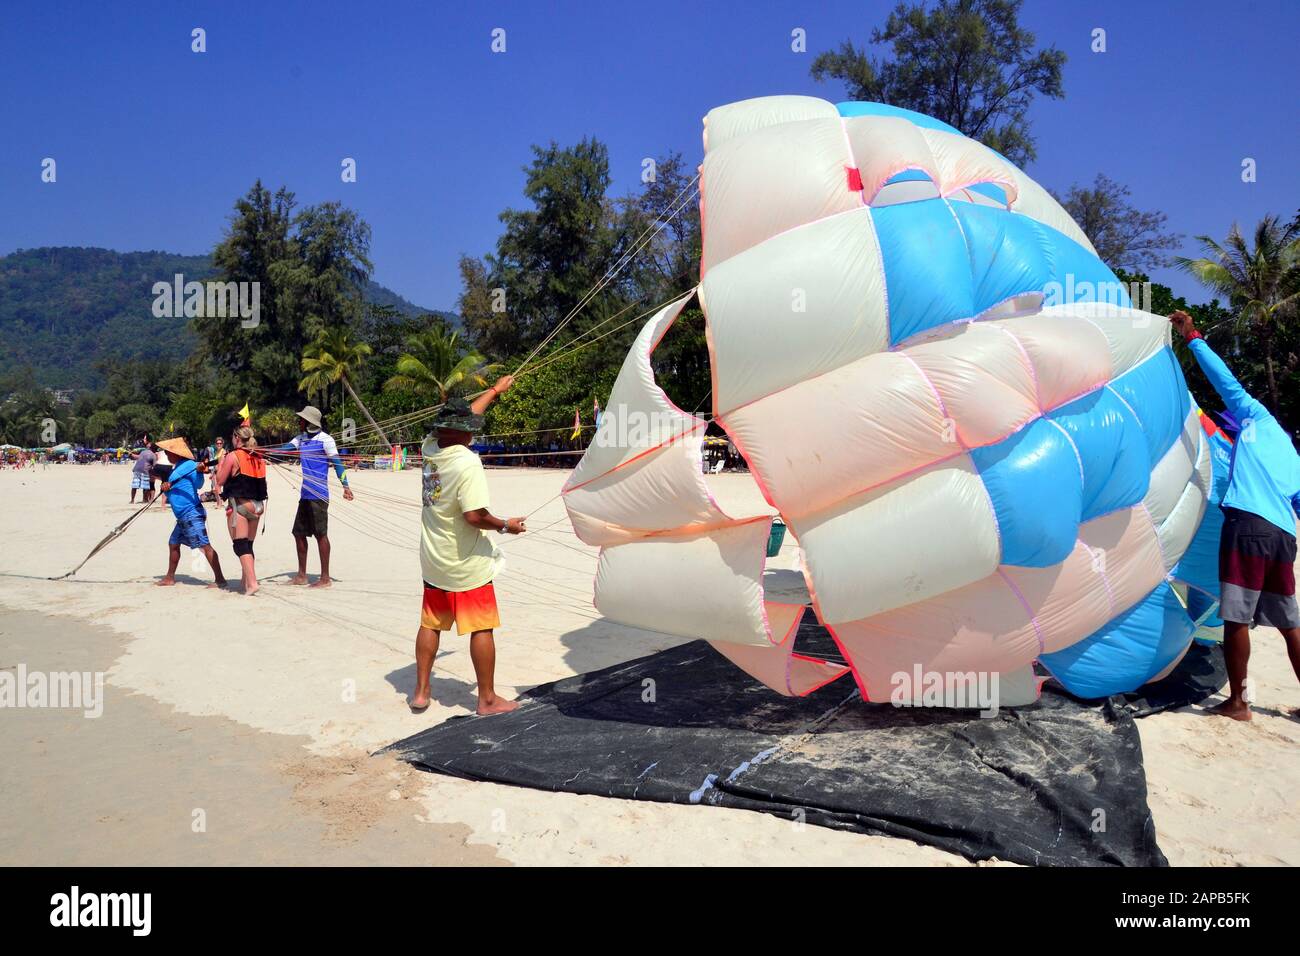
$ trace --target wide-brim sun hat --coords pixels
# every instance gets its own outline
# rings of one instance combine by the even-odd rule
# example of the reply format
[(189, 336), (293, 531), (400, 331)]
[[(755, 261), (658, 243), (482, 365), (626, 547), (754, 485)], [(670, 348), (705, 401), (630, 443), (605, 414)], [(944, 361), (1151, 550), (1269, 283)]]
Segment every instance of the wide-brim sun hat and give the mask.
[(158, 447), (169, 454), (193, 460), (195, 456), (184, 440), (179, 438), (175, 438), (158, 442)]
[(484, 422), (484, 415), (473, 413), (468, 402), (462, 398), (452, 398), (447, 401), (436, 415), (432, 424), (435, 429), (442, 429), (473, 433), (481, 429)]
[(304, 420), (317, 429), (322, 427), (322, 418), (320, 410), (314, 406), (308, 405), (296, 413), (299, 418)]

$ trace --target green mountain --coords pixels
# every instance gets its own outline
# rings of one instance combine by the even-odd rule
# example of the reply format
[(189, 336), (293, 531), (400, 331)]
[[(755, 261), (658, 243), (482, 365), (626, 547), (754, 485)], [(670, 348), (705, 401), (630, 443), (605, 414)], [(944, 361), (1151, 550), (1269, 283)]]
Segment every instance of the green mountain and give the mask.
[[(209, 256), (190, 256), (154, 251), (125, 253), (91, 247), (49, 247), (19, 250), (0, 259), (0, 374), (30, 365), (39, 385), (52, 388), (93, 388), (102, 383), (93, 366), (98, 362), (153, 357), (179, 361), (190, 355), (196, 340), (184, 317), (156, 318), (152, 311), (154, 282), (171, 282), (178, 273), (187, 281), (209, 279), (214, 273)], [(364, 295), (369, 303), (392, 308), (407, 318), (432, 313), (459, 325), (456, 314), (416, 306), (391, 290), (371, 280)]]

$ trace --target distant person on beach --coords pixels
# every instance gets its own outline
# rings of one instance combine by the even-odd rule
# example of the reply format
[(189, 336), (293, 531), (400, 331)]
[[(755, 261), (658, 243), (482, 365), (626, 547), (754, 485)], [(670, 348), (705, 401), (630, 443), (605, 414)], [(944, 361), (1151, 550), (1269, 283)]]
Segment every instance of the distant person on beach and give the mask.
[(185, 440), (178, 437), (159, 443), (159, 447), (168, 452), (170, 457), (179, 464), (174, 465), (162, 487), (177, 521), (169, 540), (169, 559), (167, 572), (158, 583), (159, 587), (175, 585), (175, 573), (179, 563), (181, 545), (202, 551), (214, 573), (216, 587), (224, 587), (227, 583), (222, 573), (217, 554), (210, 544), (206, 531), (206, 514), (199, 499), (204, 479)]
[(221, 507), (220, 497), (216, 492), (216, 474), (227, 452), (223, 437), (217, 437), (212, 445), (207, 448), (207, 459), (212, 477), (211, 489), (215, 506)]
[(433, 421), (435, 432), (423, 442), (421, 567), (424, 584), (422, 614), (416, 642), (417, 686), (409, 704), (413, 711), (423, 711), (431, 702), (430, 676), (442, 633), (455, 625), (459, 635), (470, 634), (470, 654), (477, 680), (477, 713), (483, 716), (516, 710), (518, 703), (497, 697), (494, 686), (495, 652), (493, 630), (501, 625), (492, 581), (496, 568), (495, 548), (485, 532), (520, 534), (526, 530), (523, 518), (500, 519), (490, 514), (487, 478), (481, 459), (468, 448), (488, 406), (514, 383), (507, 375), (470, 405), (463, 399), (448, 399)]
[(219, 500), (224, 498), (226, 519), (234, 551), (241, 565), (243, 594), (252, 596), (259, 588), (255, 570), (253, 544), (268, 496), (265, 461), (259, 452), (252, 428), (241, 424), (232, 434), (232, 452), (221, 455), (221, 461), (214, 474), (214, 486)]
[(1220, 506), (1225, 516), (1219, 550), (1220, 616), (1224, 621), (1224, 653), (1229, 679), (1229, 697), (1211, 712), (1239, 720), (1251, 720), (1250, 704), (1246, 697), (1247, 666), (1250, 654), (1249, 628), (1258, 623), (1280, 629), (1294, 670), (1300, 679), (1300, 615), (1295, 594), (1294, 566), (1297, 558), (1296, 520), (1300, 510), (1300, 458), (1288, 436), (1264, 404), (1248, 394), (1195, 328), (1192, 317), (1180, 309), (1169, 316), (1173, 326), (1185, 339), (1195, 359), (1241, 429), (1233, 445), (1228, 485)]
[(142, 491), (142, 503), (148, 503), (152, 500), (153, 492), (153, 469), (157, 461), (157, 456), (151, 446), (148, 436), (145, 436), (143, 448), (138, 452), (132, 452), (131, 456), (135, 461), (131, 478), (130, 503), (134, 504), (137, 490)]
[(298, 452), (302, 476), (299, 503), (292, 528), (298, 559), (298, 572), (288, 583), (295, 585), (307, 585), (308, 537), (316, 538), (321, 571), (318, 579), (311, 587), (321, 588), (330, 587), (330, 544), (328, 536), (329, 471), (332, 466), (342, 486), (344, 500), (351, 501), (354, 497), (334, 439), (322, 429), (321, 412), (313, 406), (306, 406), (297, 414), (302, 432), (282, 448)]

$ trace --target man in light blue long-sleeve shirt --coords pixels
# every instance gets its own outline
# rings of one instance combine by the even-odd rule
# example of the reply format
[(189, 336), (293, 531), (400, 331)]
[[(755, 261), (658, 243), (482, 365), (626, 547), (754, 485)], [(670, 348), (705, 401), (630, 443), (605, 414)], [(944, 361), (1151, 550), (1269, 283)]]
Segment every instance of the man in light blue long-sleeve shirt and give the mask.
[(1262, 403), (1246, 392), (1217, 354), (1209, 347), (1186, 312), (1176, 311), (1169, 317), (1175, 329), (1184, 336), (1195, 359), (1241, 429), (1233, 447), (1228, 484), (1221, 505), (1225, 517), (1219, 549), (1220, 615), (1224, 621), (1224, 652), (1230, 682), (1228, 699), (1213, 709), (1214, 713), (1248, 721), (1251, 715), (1246, 693), (1247, 668), (1250, 652), (1249, 628), (1256, 623), (1279, 628), (1285, 640), (1292, 665), (1300, 678), (1300, 616), (1295, 595), (1296, 520), (1300, 510), (1300, 457), (1286, 432)]

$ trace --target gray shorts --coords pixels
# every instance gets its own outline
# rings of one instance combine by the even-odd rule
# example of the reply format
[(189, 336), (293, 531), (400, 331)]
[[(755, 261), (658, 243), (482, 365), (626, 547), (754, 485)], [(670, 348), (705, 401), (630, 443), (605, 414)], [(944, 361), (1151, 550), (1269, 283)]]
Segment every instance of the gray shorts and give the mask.
[(1297, 557), (1296, 538), (1260, 516), (1233, 508), (1223, 508), (1224, 522), (1220, 540), (1219, 561), (1221, 604), (1219, 615), (1224, 621), (1284, 628), (1300, 627), (1300, 614), (1295, 595), (1294, 565)]

